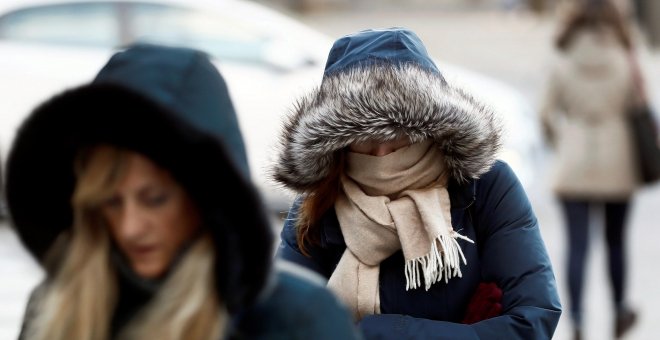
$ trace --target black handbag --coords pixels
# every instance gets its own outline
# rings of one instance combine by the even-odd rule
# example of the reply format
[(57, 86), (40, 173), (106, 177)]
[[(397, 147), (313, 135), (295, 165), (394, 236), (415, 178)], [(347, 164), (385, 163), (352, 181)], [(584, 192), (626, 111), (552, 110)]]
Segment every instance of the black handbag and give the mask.
[(660, 149), (658, 145), (657, 130), (656, 122), (653, 113), (648, 105), (642, 105), (632, 109), (628, 116), (630, 126), (635, 150), (638, 162), (637, 162), (641, 180), (645, 183), (652, 183), (660, 179)]
[(660, 180), (660, 148), (658, 145), (658, 129), (654, 115), (649, 105), (640, 66), (633, 52), (629, 51), (628, 58), (633, 79), (634, 93), (634, 102), (627, 116), (632, 135), (634, 150), (636, 154), (638, 169), (642, 182), (648, 184)]

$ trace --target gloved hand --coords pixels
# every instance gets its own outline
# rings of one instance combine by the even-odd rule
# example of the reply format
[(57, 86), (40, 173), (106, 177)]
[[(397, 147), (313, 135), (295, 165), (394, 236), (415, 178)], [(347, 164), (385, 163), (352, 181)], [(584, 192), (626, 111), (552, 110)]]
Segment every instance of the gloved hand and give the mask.
[(494, 283), (484, 283), (480, 283), (471, 299), (467, 309), (466, 314), (462, 322), (465, 324), (471, 324), (501, 315), (502, 309), (501, 301), (502, 297), (502, 290)]

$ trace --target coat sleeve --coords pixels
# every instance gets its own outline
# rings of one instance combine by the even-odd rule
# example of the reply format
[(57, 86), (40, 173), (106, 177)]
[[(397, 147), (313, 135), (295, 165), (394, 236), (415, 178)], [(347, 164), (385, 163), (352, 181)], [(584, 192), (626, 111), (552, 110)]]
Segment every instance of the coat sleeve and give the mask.
[(297, 339), (326, 339), (330, 340), (337, 339), (363, 339), (360, 333), (353, 323), (349, 313), (346, 309), (331, 292), (323, 287), (319, 287), (318, 289), (301, 299), (305, 303), (300, 308), (302, 321), (292, 326), (295, 331)]
[(325, 288), (324, 283), (319, 282), (315, 279), (310, 280), (308, 274), (295, 265), (285, 264), (281, 261), (277, 261), (275, 266), (276, 270), (268, 286), (257, 303), (249, 307), (233, 318), (233, 326), (229, 334), (229, 339), (234, 340), (248, 339), (259, 340), (281, 339), (302, 340), (312, 339), (327, 340), (341, 339), (352, 340), (357, 340), (361, 337), (348, 312), (335, 296)]
[(510, 168), (502, 162), (498, 162), (491, 171), (482, 177), (479, 181), (473, 219), (481, 245), (481, 273), (482, 281), (496, 283), (502, 290), (502, 315), (469, 325), (415, 318), (409, 316), (390, 314), (369, 316), (361, 320), (359, 326), (366, 339), (551, 339), (560, 317), (561, 309), (555, 280), (550, 261), (540, 234), (538, 223), (523, 189)]
[(310, 251), (311, 256), (307, 256), (303, 254), (297, 242), (296, 233), (296, 225), (298, 210), (301, 203), (301, 199), (299, 196), (291, 206), (280, 235), (281, 239), (277, 252), (277, 257), (297, 264), (313, 271), (323, 276), (327, 279), (331, 273), (327, 273), (320, 262), (318, 261), (318, 257), (312, 256), (318, 251), (315, 249), (310, 249), (313, 247), (307, 247)]
[(504, 163), (499, 162), (494, 165), (493, 169), (478, 182), (474, 221), (478, 234), (483, 236), (482, 261), (482, 280), (486, 282), (495, 282), (502, 290), (502, 315), (472, 325), (481, 338), (494, 338), (506, 333), (509, 339), (551, 339), (561, 315), (561, 307), (552, 266), (540, 233), (538, 222), (526, 194), (510, 167)]

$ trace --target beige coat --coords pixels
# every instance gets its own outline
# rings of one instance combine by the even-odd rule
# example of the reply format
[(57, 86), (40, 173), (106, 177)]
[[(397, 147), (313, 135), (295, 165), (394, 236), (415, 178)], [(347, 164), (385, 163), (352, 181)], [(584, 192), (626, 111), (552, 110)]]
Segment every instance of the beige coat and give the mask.
[(568, 51), (561, 56), (551, 74), (541, 117), (547, 137), (556, 151), (556, 162), (554, 172), (554, 191), (564, 198), (620, 200), (629, 199), (639, 182), (635, 166), (631, 134), (626, 123), (627, 108), (630, 104), (634, 87), (626, 50), (616, 41), (614, 35), (608, 32), (581, 32), (576, 35)]

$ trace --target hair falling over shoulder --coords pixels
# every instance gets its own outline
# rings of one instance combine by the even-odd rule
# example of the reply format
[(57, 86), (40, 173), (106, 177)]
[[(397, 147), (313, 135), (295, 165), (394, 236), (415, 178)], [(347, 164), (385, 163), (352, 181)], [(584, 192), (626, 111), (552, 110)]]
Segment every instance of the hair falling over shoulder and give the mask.
[[(108, 228), (100, 212), (100, 205), (111, 196), (125, 172), (128, 151), (108, 146), (101, 146), (80, 153), (74, 165), (77, 181), (72, 200), (74, 220), (72, 228), (55, 243), (48, 253), (46, 261), (48, 277), (38, 294), (34, 307), (35, 314), (27, 321), (23, 339), (32, 340), (57, 340), (74, 339), (87, 340), (108, 339), (111, 333), (110, 324), (118, 298), (116, 273), (110, 256), (111, 238)], [(162, 339), (216, 339), (222, 332), (226, 321), (226, 312), (219, 302), (213, 283), (214, 253), (212, 243), (207, 235), (198, 240), (185, 256), (154, 298), (126, 328), (119, 333), (121, 339), (157, 338)]]
[(119, 335), (119, 340), (148, 339), (176, 340), (181, 339), (212, 340), (219, 339), (224, 332), (228, 319), (227, 311), (220, 303), (214, 287), (213, 271), (214, 254), (211, 238), (207, 235), (197, 240), (174, 272), (151, 302)]
[(331, 169), (328, 175), (313, 188), (307, 192), (304, 196), (298, 212), (298, 219), (296, 223), (297, 231), (297, 244), (304, 255), (309, 256), (307, 249), (307, 245), (318, 245), (320, 241), (320, 227), (319, 223), (322, 217), (328, 210), (332, 208), (341, 190), (340, 178), (345, 166), (345, 150), (339, 150), (336, 157), (337, 161), (335, 165)]
[(95, 207), (107, 197), (114, 187), (125, 165), (123, 156), (119, 149), (100, 147), (97, 152), (82, 152), (74, 165), (77, 181), (72, 200), (74, 215), (73, 225), (66, 235), (62, 235), (48, 253), (46, 261), (49, 277), (43, 288), (36, 309), (37, 313), (27, 326), (26, 338), (31, 340), (54, 339), (106, 339), (109, 333), (111, 314), (116, 304), (116, 279), (112, 270), (110, 259), (110, 235)]

